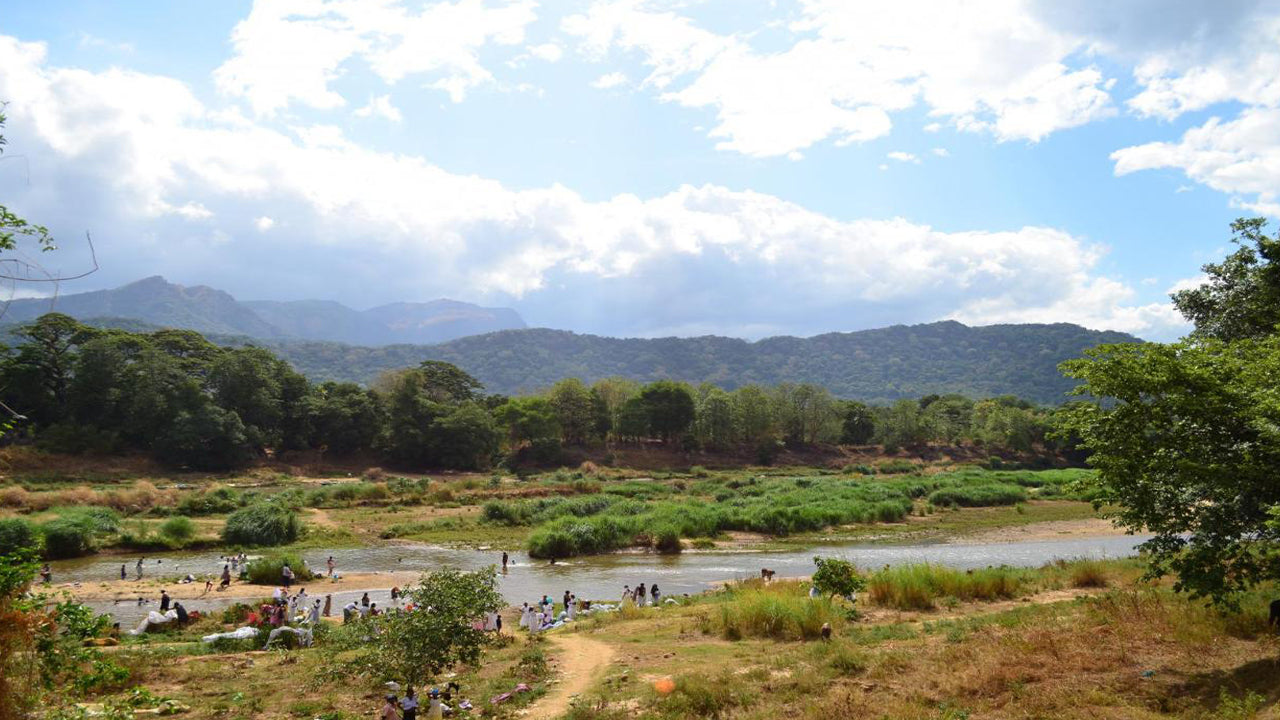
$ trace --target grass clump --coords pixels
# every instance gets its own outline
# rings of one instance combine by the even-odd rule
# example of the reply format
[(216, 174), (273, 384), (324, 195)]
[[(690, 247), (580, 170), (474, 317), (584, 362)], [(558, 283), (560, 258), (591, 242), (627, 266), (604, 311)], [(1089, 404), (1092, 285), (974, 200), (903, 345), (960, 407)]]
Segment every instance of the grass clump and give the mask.
[(301, 534), (302, 524), (293, 511), (276, 504), (262, 502), (238, 510), (228, 517), (222, 533), (222, 540), (228, 544), (244, 546), (274, 546), (295, 542)]
[(1068, 567), (1071, 584), (1078, 588), (1106, 588), (1110, 583), (1109, 573), (1106, 566), (1102, 561), (1086, 559), (1073, 562)]
[(931, 493), (928, 497), (929, 503), (936, 506), (983, 507), (1015, 505), (1026, 501), (1028, 496), (1026, 490), (1021, 486), (1009, 484), (986, 484), (981, 485), (950, 487), (942, 488)]
[(700, 718), (721, 718), (736, 708), (750, 706), (755, 700), (755, 696), (740, 677), (726, 673), (714, 678), (699, 674), (682, 676), (675, 679), (673, 691), (662, 700), (661, 707), (668, 714), (677, 717)]
[(310, 570), (300, 556), (290, 553), (274, 553), (249, 562), (247, 569), (249, 583), (265, 585), (281, 585), (283, 577), (282, 573), (283, 567), (287, 564), (294, 573), (294, 581), (298, 583), (305, 582), (313, 579), (317, 576)]
[(196, 525), (190, 518), (183, 516), (174, 516), (163, 522), (160, 526), (159, 531), (162, 536), (178, 544), (184, 543), (190, 540), (195, 536), (196, 530)]
[(968, 601), (990, 601), (1013, 598), (1020, 593), (1025, 583), (1025, 571), (1002, 566), (962, 571), (928, 563), (885, 568), (871, 575), (868, 582), (868, 598), (873, 604), (905, 610), (927, 610), (935, 608), (938, 600), (945, 598)]
[(812, 640), (820, 638), (822, 626), (828, 622), (834, 627), (842, 622), (842, 612), (827, 598), (809, 598), (805, 583), (780, 581), (766, 585), (754, 580), (727, 587), (728, 598), (718, 604), (718, 614), (708, 618), (705, 630), (713, 631), (729, 641), (751, 637), (779, 640)]

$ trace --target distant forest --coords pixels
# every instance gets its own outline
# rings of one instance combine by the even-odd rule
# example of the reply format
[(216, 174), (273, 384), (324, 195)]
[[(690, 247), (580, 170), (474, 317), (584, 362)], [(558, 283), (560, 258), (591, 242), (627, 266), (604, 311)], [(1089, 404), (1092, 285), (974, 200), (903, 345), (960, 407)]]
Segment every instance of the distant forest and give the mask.
[(453, 363), (430, 359), (383, 373), (369, 386), (331, 381), (314, 383), (267, 348), (219, 346), (192, 330), (141, 332), (91, 327), (61, 314), (50, 314), (10, 332), (17, 343), (0, 358), (0, 399), (18, 416), (7, 440), (30, 439), (46, 449), (63, 452), (143, 451), (172, 466), (208, 470), (231, 469), (284, 450), (319, 450), (337, 455), (373, 456), (395, 467), (480, 469), (496, 464), (556, 464), (563, 446), (659, 441), (685, 449), (752, 449), (760, 463), (768, 463), (780, 448), (825, 443), (882, 444), (890, 448), (937, 442), (968, 442), (1023, 451), (1045, 442), (1058, 412), (1010, 395), (976, 400), (957, 394), (929, 394), (879, 407), (837, 398), (825, 387), (807, 382), (748, 383), (729, 389), (710, 383), (694, 385), (666, 379), (643, 383), (625, 377), (604, 378), (589, 384), (574, 377), (558, 379), (542, 392), (514, 397), (491, 392), (481, 381)]
[[(542, 391), (563, 378), (577, 377), (588, 384), (608, 377), (622, 377), (644, 383), (667, 379), (695, 384), (710, 383), (729, 390), (751, 384), (808, 383), (821, 386), (837, 397), (879, 403), (931, 395), (957, 394), (977, 398), (1013, 395), (1038, 404), (1061, 404), (1074, 384), (1058, 371), (1058, 364), (1098, 344), (1142, 342), (1126, 333), (1091, 330), (1071, 324), (1028, 324), (975, 327), (949, 322), (820, 335), (811, 338), (777, 337), (754, 342), (714, 336), (688, 338), (620, 339), (544, 329), (510, 330), (462, 338), (438, 345), (397, 345), (366, 347), (316, 341), (252, 339), (238, 336), (208, 335), (219, 346), (265, 346), (313, 381), (353, 382), (368, 385), (384, 372), (436, 359), (454, 364), (479, 380), (489, 392), (509, 395)], [(159, 329), (136, 320), (99, 319), (83, 321), (90, 325), (145, 332)]]

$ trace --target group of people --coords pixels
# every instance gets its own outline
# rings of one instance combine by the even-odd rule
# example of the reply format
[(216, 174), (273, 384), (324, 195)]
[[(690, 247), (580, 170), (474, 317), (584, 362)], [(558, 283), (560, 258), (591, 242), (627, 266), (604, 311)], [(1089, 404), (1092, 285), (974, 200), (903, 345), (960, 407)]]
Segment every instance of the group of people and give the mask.
[[(579, 613), (590, 611), (591, 601), (579, 601), (576, 595), (567, 590), (563, 594), (560, 612), (556, 613), (556, 604), (548, 595), (544, 595), (540, 600), (531, 605), (527, 602), (522, 605), (519, 625), (534, 633), (557, 627), (565, 622), (575, 621)], [(496, 629), (501, 631), (501, 620), (499, 616)]]
[(662, 595), (658, 585), (654, 582), (646, 591), (646, 584), (640, 583), (636, 588), (632, 589), (629, 585), (625, 585), (622, 593), (621, 600), (624, 603), (629, 600), (639, 607), (643, 607), (651, 602), (655, 607), (660, 603)]
[(263, 608), (264, 615), (272, 626), (277, 627), (288, 624), (290, 620), (314, 626), (321, 622), (321, 617), (327, 617), (331, 615), (332, 595), (326, 595), (323, 601), (318, 597), (309, 597), (304, 586), (296, 594), (290, 595), (287, 586), (282, 585), (273, 591), (272, 604)]
[[(420, 707), (420, 698), (415, 692), (412, 686), (408, 686), (403, 697), (397, 697), (399, 683), (391, 682), (386, 684), (390, 691), (385, 696), (385, 702), (378, 715), (379, 720), (417, 720)], [(453, 709), (444, 703), (452, 701), (450, 690), (460, 690), (459, 686), (451, 681), (443, 692), (433, 687), (427, 695), (425, 717), (428, 720), (439, 720)], [(459, 703), (459, 709), (471, 710), (471, 703), (465, 699)]]

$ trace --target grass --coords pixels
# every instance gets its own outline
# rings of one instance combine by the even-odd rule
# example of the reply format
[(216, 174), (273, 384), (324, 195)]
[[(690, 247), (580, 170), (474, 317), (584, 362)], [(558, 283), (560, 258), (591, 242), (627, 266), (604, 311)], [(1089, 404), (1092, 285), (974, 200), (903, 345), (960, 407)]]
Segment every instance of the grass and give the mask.
[(927, 610), (935, 608), (941, 599), (950, 598), (962, 601), (991, 601), (1016, 597), (1027, 584), (1028, 571), (1017, 569), (1000, 567), (963, 571), (932, 564), (894, 566), (877, 571), (868, 578), (867, 597), (872, 604), (903, 610)]
[(732, 584), (726, 588), (723, 598), (718, 598), (713, 611), (701, 616), (702, 632), (716, 634), (727, 640), (740, 640), (747, 637), (780, 640), (811, 640), (819, 638), (824, 624), (838, 627), (843, 625), (844, 613), (827, 598), (811, 599), (807, 593), (807, 583), (786, 580), (764, 585), (758, 581)]

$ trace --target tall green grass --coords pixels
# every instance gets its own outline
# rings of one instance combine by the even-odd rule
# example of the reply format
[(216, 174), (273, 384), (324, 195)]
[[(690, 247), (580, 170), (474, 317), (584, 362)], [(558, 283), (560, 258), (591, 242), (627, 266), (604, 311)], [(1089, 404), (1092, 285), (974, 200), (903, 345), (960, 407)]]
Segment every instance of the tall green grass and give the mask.
[(936, 506), (982, 507), (1014, 505), (1028, 500), (1028, 492), (1019, 485), (999, 484), (985, 484), (987, 485), (965, 486), (943, 488), (930, 493), (928, 497), (929, 502)]
[(1027, 583), (1028, 571), (1003, 566), (964, 571), (928, 563), (889, 567), (873, 573), (868, 580), (867, 596), (872, 604), (905, 610), (926, 610), (935, 608), (938, 601), (945, 598), (954, 598), (963, 601), (1011, 599), (1019, 594)]
[(704, 616), (704, 631), (715, 633), (728, 640), (739, 640), (745, 638), (762, 638), (778, 640), (814, 640), (820, 638), (822, 626), (828, 622), (834, 627), (843, 623), (843, 612), (828, 598), (809, 598), (806, 583), (780, 581), (768, 584), (750, 582), (728, 586), (725, 591), (727, 598), (719, 601), (713, 614)]

